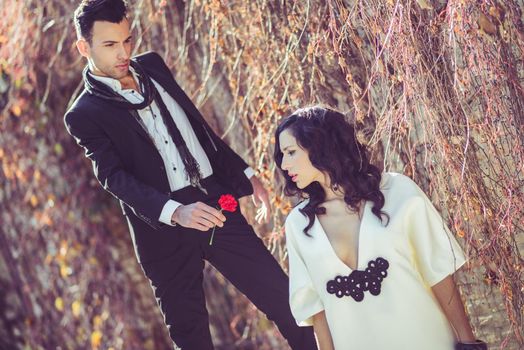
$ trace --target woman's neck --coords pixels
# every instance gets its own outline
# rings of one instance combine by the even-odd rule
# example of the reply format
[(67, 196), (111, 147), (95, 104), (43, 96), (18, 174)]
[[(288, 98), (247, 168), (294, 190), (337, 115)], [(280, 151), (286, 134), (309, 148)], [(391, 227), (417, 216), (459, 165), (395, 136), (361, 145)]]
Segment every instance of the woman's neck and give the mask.
[(331, 182), (328, 178), (327, 181), (320, 182), (320, 184), (323, 189), (325, 193), (325, 201), (342, 200), (344, 199), (344, 194), (343, 189), (339, 187), (337, 189), (336, 186), (334, 191), (331, 185)]
[[(331, 183), (328, 178), (328, 181), (319, 182), (325, 193), (325, 199), (323, 205), (327, 210), (328, 206), (332, 210), (339, 206), (345, 208), (345, 209), (349, 208), (344, 198), (344, 190), (339, 186), (334, 186), (335, 190), (332, 188)], [(354, 211), (351, 208), (351, 212), (359, 214), (361, 212), (363, 201), (356, 205), (358, 209)]]

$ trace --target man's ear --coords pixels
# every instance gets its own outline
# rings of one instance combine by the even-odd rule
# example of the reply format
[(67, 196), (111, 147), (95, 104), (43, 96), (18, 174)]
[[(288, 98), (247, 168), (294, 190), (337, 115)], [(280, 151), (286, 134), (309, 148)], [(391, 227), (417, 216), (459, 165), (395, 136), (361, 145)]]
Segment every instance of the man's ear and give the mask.
[(90, 56), (90, 48), (88, 42), (83, 38), (81, 38), (76, 41), (76, 46), (80, 54), (84, 57), (89, 58)]

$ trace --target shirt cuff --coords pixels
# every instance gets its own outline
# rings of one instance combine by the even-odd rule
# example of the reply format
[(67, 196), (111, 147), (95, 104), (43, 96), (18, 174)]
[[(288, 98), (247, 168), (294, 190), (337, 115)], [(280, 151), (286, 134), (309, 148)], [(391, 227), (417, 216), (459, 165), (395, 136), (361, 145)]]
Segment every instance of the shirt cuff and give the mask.
[(244, 170), (244, 174), (245, 174), (247, 178), (250, 178), (255, 175), (255, 170), (250, 167), (249, 167)]
[(171, 221), (172, 216), (176, 209), (182, 204), (176, 201), (172, 200), (168, 200), (164, 206), (160, 215), (159, 221), (167, 225), (174, 226), (175, 226)]

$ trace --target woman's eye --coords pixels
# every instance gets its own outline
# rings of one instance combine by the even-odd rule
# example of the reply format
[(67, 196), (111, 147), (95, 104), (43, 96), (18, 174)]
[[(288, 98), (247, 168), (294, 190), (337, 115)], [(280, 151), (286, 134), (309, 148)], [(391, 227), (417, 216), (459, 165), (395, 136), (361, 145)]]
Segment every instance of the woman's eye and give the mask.
[(294, 155), (295, 153), (294, 149), (293, 151), (289, 151), (288, 154), (290, 156)]

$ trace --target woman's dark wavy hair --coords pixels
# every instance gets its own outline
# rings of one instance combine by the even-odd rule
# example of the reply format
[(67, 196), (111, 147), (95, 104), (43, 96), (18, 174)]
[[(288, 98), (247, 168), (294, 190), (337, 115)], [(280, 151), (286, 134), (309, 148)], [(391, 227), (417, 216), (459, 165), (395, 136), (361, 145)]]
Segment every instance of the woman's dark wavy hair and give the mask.
[(389, 219), (388, 214), (382, 211), (385, 199), (379, 187), (381, 179), (381, 171), (369, 162), (366, 147), (357, 141), (354, 125), (348, 122), (343, 114), (335, 110), (318, 106), (314, 106), (298, 110), (282, 120), (275, 133), (275, 142), (274, 158), (285, 179), (284, 194), (288, 196), (298, 195), (302, 198), (309, 198), (309, 203), (299, 211), (309, 218), (309, 222), (304, 231), (306, 235), (314, 223), (316, 214), (325, 214), (325, 208), (319, 205), (325, 201), (325, 193), (319, 182), (313, 182), (303, 189), (299, 189), (288, 174), (281, 168), (283, 156), (280, 148), (279, 137), (284, 130), (288, 130), (295, 138), (299, 146), (308, 152), (309, 158), (313, 166), (322, 172), (328, 175), (331, 180), (332, 189), (339, 188), (344, 191), (344, 200), (352, 210), (359, 210), (358, 206), (361, 200), (373, 201), (372, 211), (382, 222), (382, 216), (386, 217), (386, 226)]

